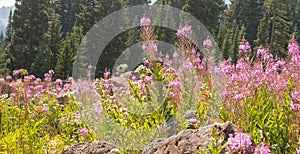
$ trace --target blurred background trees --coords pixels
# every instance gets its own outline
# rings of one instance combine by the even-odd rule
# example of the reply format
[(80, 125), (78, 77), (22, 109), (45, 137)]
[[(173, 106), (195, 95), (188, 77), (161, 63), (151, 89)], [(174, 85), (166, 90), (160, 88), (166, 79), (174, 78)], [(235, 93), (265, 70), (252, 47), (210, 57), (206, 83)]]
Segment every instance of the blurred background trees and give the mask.
[[(224, 59), (232, 58), (234, 63), (238, 58), (238, 46), (243, 36), (249, 41), (253, 48), (253, 50), (262, 44), (266, 44), (266, 48), (272, 50), (273, 54), (283, 58), (287, 56), (286, 45), (291, 35), (295, 35), (299, 42), (300, 14), (300, 0), (232, 0), (228, 3), (223, 0), (156, 0), (154, 3), (149, 0), (53, 0), (49, 1), (41, 0), (16, 0), (15, 9), (9, 13), (7, 28), (0, 33), (0, 77), (10, 73), (14, 70), (23, 68), (40, 77), (50, 69), (54, 69), (56, 73), (54, 77), (63, 78), (71, 77), (74, 60), (78, 47), (86, 33), (99, 21), (108, 15), (114, 12), (124, 8), (136, 5), (145, 5), (160, 4), (172, 6), (187, 12), (195, 17), (204, 24), (214, 37), (218, 44)], [(128, 30), (114, 38), (107, 46), (104, 51), (104, 56), (100, 57), (101, 61), (97, 65), (96, 77), (101, 76), (105, 68), (112, 68), (117, 58), (126, 49), (140, 41), (139, 32), (139, 28), (137, 27)], [(172, 30), (162, 27), (156, 27), (157, 34), (159, 34), (158, 39), (174, 45), (176, 36)], [(168, 14), (164, 22), (174, 22), (172, 14)], [(97, 45), (90, 42), (83, 42), (88, 44), (86, 51)]]

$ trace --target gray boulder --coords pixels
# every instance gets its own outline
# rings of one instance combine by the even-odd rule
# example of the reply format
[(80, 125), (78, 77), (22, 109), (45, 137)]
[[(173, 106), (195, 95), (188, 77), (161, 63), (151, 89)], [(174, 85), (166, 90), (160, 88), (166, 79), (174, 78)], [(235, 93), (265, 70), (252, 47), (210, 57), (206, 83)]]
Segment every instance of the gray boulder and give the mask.
[(64, 148), (61, 153), (62, 154), (115, 154), (120, 153), (120, 149), (116, 146), (110, 143), (102, 141), (93, 141), (95, 142), (79, 143), (69, 147)]
[(211, 143), (210, 133), (211, 134), (213, 129), (215, 129), (219, 131), (219, 133), (224, 133), (225, 135), (225, 139), (224, 144), (227, 139), (228, 139), (230, 133), (231, 134), (232, 134), (236, 132), (236, 126), (229, 122), (225, 122), (227, 123), (216, 124), (204, 127), (202, 127), (199, 129), (189, 129), (181, 132), (177, 135), (171, 137), (167, 139), (163, 139), (155, 140), (146, 146), (146, 147), (143, 152), (143, 154), (190, 154), (196, 154), (200, 152), (200, 149), (207, 150), (208, 145)]

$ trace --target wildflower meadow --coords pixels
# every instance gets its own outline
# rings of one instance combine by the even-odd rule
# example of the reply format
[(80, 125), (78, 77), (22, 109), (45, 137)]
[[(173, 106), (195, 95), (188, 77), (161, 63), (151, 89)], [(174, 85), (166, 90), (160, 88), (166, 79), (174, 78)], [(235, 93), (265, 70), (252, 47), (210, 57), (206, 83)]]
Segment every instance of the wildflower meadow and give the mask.
[[(225, 149), (231, 154), (240, 153), (244, 154), (293, 153), (300, 153), (300, 52), (298, 43), (294, 37), (281, 44), (288, 44), (286, 51), (289, 55), (285, 58), (280, 58), (262, 45), (254, 50), (246, 39), (242, 38), (239, 47), (238, 61), (234, 62), (230, 59), (220, 60), (214, 57), (215, 53), (214, 46), (211, 36), (207, 36), (206, 40), (200, 45), (204, 48), (199, 48), (193, 43), (194, 35), (192, 26), (188, 24), (181, 24), (176, 34), (178, 51), (174, 51), (172, 55), (164, 54), (159, 49), (156, 40), (155, 27), (151, 25), (151, 19), (145, 15), (140, 21), (140, 36), (144, 42), (142, 47), (144, 56), (143, 63), (128, 75), (117, 78), (123, 84), (116, 86), (115, 79), (110, 70), (106, 70), (103, 77), (94, 79), (73, 79), (63, 80), (54, 78), (55, 73), (52, 69), (41, 78), (28, 74), (27, 69), (15, 70), (11, 75), (0, 78), (0, 153), (18, 154), (23, 153), (59, 153), (64, 147), (78, 143), (99, 140), (109, 141), (118, 145), (122, 145), (122, 153), (140, 153), (141, 148), (156, 137), (169, 137), (167, 130), (170, 121), (178, 121), (177, 132), (187, 129), (187, 123), (183, 117), (188, 110), (197, 110), (197, 118), (201, 123), (200, 127), (210, 124), (230, 121), (238, 127), (238, 132), (231, 135), (226, 143), (215, 143), (221, 145), (211, 146), (209, 150), (213, 151), (218, 148)], [(85, 71), (90, 78), (91, 65)], [(133, 137), (137, 131), (139, 136)]]

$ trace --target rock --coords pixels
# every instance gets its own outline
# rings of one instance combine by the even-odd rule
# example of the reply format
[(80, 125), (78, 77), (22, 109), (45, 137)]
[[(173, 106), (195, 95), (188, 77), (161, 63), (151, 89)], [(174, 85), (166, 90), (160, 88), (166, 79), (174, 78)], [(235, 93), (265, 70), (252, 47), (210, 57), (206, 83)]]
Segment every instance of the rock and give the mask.
[(200, 125), (201, 127), (201, 124), (198, 119), (194, 118), (195, 119), (188, 119), (188, 125), (187, 129), (198, 129), (199, 127)]
[(207, 150), (207, 148), (211, 141), (210, 137), (210, 133), (211, 135), (213, 129), (215, 129), (219, 131), (219, 133), (224, 133), (225, 135), (225, 139), (224, 144), (227, 139), (228, 139), (229, 135), (230, 134), (234, 134), (236, 131), (236, 126), (229, 122), (225, 122), (227, 123), (216, 124), (204, 127), (202, 127), (199, 129), (191, 129), (180, 132), (179, 134), (171, 137), (167, 139), (162, 139), (156, 140), (147, 145), (143, 152), (143, 154), (163, 154), (161, 153), (168, 154), (188, 154), (199, 153), (201, 148), (202, 149)]
[(195, 118), (196, 116), (197, 111), (195, 110), (190, 110), (186, 111), (186, 114), (184, 116), (185, 119), (187, 120)]
[(78, 144), (68, 147), (64, 148), (61, 153), (62, 154), (112, 154), (119, 153), (120, 151), (120, 149), (116, 146), (110, 143), (101, 141), (93, 141), (95, 142), (79, 143)]

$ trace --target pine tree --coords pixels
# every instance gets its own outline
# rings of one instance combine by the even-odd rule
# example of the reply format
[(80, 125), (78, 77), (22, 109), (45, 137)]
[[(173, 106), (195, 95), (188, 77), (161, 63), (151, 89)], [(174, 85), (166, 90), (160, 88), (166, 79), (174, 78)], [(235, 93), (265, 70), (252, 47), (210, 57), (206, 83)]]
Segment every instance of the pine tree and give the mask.
[[(238, 51), (238, 48), (236, 48), (241, 38), (241, 36), (235, 34), (239, 33), (234, 31), (240, 31), (241, 29), (245, 29), (245, 34), (244, 34), (248, 41), (252, 44), (256, 38), (257, 32), (257, 28), (259, 24), (259, 20), (262, 18), (263, 6), (263, 0), (232, 0), (231, 3), (230, 7), (226, 10), (222, 20), (222, 22), (219, 30), (217, 39), (221, 47), (221, 51), (223, 54), (225, 59), (227, 59), (228, 54), (224, 54), (230, 52), (229, 57), (236, 59)], [(230, 42), (236, 47), (231, 47), (231, 49), (235, 49), (232, 51), (225, 51), (229, 49), (224, 47), (228, 46), (224, 44)], [(236, 41), (232, 41), (233, 38)], [(239, 38), (234, 38), (234, 37), (238, 37)]]
[(60, 15), (60, 21), (62, 28), (63, 37), (65, 38), (67, 35), (67, 34), (72, 32), (72, 29), (75, 23), (76, 19), (76, 13), (77, 15), (80, 11), (79, 6), (80, 8), (80, 0), (60, 0), (56, 1), (57, 6), (56, 7), (56, 13)]
[(8, 51), (9, 55), (8, 55), (11, 62), (9, 67), (14, 70), (23, 68), (28, 70), (31, 73), (35, 73), (31, 66), (35, 57), (40, 51), (44, 38), (45, 34), (48, 29), (48, 14), (47, 12), (50, 7), (50, 2), (42, 0), (16, 0), (16, 9), (13, 15), (12, 27), (13, 33), (10, 44), (8, 46)]
[(41, 78), (44, 77), (44, 73), (45, 73), (51, 69), (51, 57), (53, 57), (53, 55), (50, 48), (49, 47), (47, 37), (44, 38), (44, 39), (39, 42), (38, 52), (36, 53), (31, 65), (31, 70), (33, 70), (35, 75), (36, 76)]
[(0, 36), (0, 43), (3, 44), (4, 43), (4, 39), (5, 39), (3, 31), (1, 31)]
[(186, 0), (186, 2), (184, 6), (183, 5), (183, 10), (189, 13), (198, 19), (201, 23), (205, 25), (208, 30), (209, 30), (211, 34), (216, 35), (217, 32), (219, 27), (219, 19), (223, 12), (225, 8), (225, 4), (224, 0), (216, 0), (212, 1), (200, 0)]
[(287, 55), (285, 41), (286, 43), (289, 39), (291, 34), (293, 33), (294, 29), (292, 25), (292, 19), (288, 16), (289, 14), (289, 7), (287, 7), (291, 4), (291, 0), (282, 1), (274, 0), (266, 0), (264, 4), (264, 13), (263, 18), (260, 22), (259, 29), (257, 36), (257, 40), (256, 41), (257, 45), (262, 44), (260, 45), (266, 44), (266, 47), (270, 49), (272, 51), (273, 55), (278, 55), (279, 57), (283, 57)]
[(69, 37), (68, 36), (64, 42), (64, 45), (61, 50), (57, 57), (57, 63), (55, 68), (55, 72), (58, 72), (55, 75), (56, 78), (65, 79), (68, 77), (72, 76), (72, 68), (74, 60), (73, 61), (74, 53), (74, 49), (71, 48), (71, 38)]
[[(86, 51), (86, 50), (79, 51), (78, 47), (81, 43), (81, 46), (84, 46), (81, 42), (82, 38), (82, 28), (79, 26), (74, 26), (72, 33), (69, 33), (65, 39), (62, 43), (61, 49), (57, 56), (57, 60), (55, 68), (55, 73), (56, 71), (55, 77), (58, 78), (65, 79), (68, 77), (72, 76), (72, 70), (74, 66), (74, 61), (76, 57), (84, 58), (79, 61), (79, 62), (80, 63), (75, 65), (82, 67), (87, 68), (87, 64), (83, 63), (87, 61), (88, 61), (86, 56), (80, 57), (82, 53), (84, 56)], [(78, 72), (74, 72), (78, 74), (80, 73)], [(76, 55), (77, 57), (74, 56)]]
[(13, 32), (12, 25), (12, 10), (10, 10), (8, 21), (8, 24), (6, 28), (5, 40), (6, 44), (9, 43), (10, 43)]
[(61, 48), (61, 41), (62, 35), (60, 22), (59, 20), (60, 16), (54, 12), (54, 9), (53, 12), (50, 14), (48, 24), (49, 25), (47, 33), (45, 34), (45, 38), (47, 41), (48, 47), (48, 51), (49, 49), (52, 55), (50, 62), (51, 63), (50, 68), (53, 69), (54, 69), (57, 62), (57, 58), (60, 50)]

